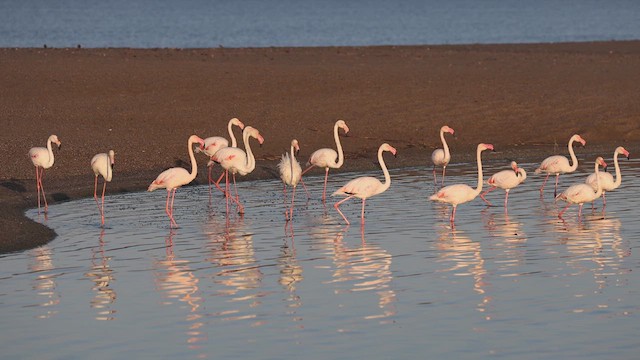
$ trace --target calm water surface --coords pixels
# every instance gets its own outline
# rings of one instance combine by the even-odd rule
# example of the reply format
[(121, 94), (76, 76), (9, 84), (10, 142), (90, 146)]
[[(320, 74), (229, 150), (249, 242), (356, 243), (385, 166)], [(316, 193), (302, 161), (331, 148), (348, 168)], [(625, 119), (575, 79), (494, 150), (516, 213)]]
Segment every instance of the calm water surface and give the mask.
[[(31, 209), (27, 215), (55, 229), (60, 236), (45, 246), (24, 252), (0, 255), (0, 321), (3, 358), (65, 359), (90, 357), (94, 359), (131, 358), (291, 359), (301, 357), (313, 359), (413, 358), (630, 359), (638, 355), (640, 326), (640, 266), (638, 209), (635, 205), (640, 199), (640, 161), (622, 161), (624, 179), (621, 188), (609, 194), (606, 212), (603, 217), (600, 202), (579, 221), (576, 208), (567, 211), (564, 222), (557, 218), (558, 207), (551, 201), (551, 189), (542, 201), (537, 191), (543, 177), (532, 174), (535, 164), (519, 164), (531, 173), (525, 184), (511, 192), (508, 216), (502, 206), (488, 207), (479, 199), (459, 207), (455, 231), (448, 224), (449, 207), (425, 200), (434, 189), (429, 169), (392, 170), (393, 183), (389, 191), (368, 201), (366, 230), (361, 234), (359, 223), (360, 203), (344, 204), (345, 213), (355, 224), (346, 228), (331, 204), (325, 208), (320, 201), (322, 176), (308, 177), (313, 199), (307, 203), (299, 192), (296, 215), (290, 227), (285, 227), (280, 181), (241, 182), (240, 190), (247, 209), (245, 217), (225, 216), (223, 199), (216, 195), (209, 206), (207, 186), (181, 188), (176, 199), (176, 219), (182, 228), (172, 231), (164, 214), (164, 192), (108, 195), (106, 208), (107, 228), (101, 230), (95, 202), (89, 199), (53, 205), (46, 221)], [(474, 183), (474, 164), (451, 165), (447, 182)], [(576, 174), (561, 177), (561, 187), (585, 178), (592, 165), (582, 165)], [(330, 176), (330, 190), (356, 175), (344, 173)], [(489, 163), (488, 173), (507, 168), (507, 160)], [(504, 192), (496, 191), (488, 196), (496, 204), (501, 204)]]

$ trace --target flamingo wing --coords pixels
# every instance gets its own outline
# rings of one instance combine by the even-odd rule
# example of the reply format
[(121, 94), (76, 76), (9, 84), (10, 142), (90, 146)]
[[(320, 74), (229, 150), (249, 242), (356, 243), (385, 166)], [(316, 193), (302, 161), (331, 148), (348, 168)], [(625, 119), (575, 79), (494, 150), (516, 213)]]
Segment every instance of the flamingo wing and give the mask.
[(334, 150), (329, 148), (323, 148), (317, 150), (311, 154), (309, 164), (319, 167), (333, 167), (337, 166), (338, 157), (338, 153)]
[(379, 189), (384, 185), (376, 178), (372, 177), (360, 177), (350, 181), (342, 187), (334, 192), (333, 195), (351, 195), (355, 196), (359, 198), (366, 198), (377, 194)]

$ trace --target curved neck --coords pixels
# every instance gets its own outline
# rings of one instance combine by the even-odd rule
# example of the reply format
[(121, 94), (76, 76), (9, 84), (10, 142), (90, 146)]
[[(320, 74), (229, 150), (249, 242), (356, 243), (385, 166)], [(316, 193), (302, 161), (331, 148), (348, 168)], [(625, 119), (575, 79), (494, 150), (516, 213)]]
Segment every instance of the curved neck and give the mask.
[(614, 155), (614, 159), (615, 173), (616, 178), (614, 184), (615, 189), (621, 185), (621, 174), (618, 161), (618, 157), (619, 153), (616, 151)]
[(231, 120), (228, 124), (228, 131), (231, 141), (232, 145), (231, 146), (235, 148), (236, 146), (237, 148), (237, 142), (232, 129), (233, 125), (232, 121)]
[(49, 158), (47, 166), (49, 167), (53, 166), (54, 160), (54, 155), (52, 149), (52, 140), (49, 138), (47, 142), (47, 147)]
[(339, 128), (336, 124), (334, 127), (334, 137), (336, 144), (337, 149), (338, 157), (337, 167), (341, 167), (343, 164), (344, 160), (343, 151), (339, 137), (339, 133), (338, 132)]
[(191, 163), (192, 167), (191, 168), (190, 176), (193, 181), (197, 175), (197, 165), (193, 150), (193, 146), (192, 146), (195, 141), (191, 139), (189, 139), (188, 144), (188, 150)]
[(478, 176), (478, 180), (477, 187), (475, 191), (479, 194), (482, 190), (483, 186), (483, 172), (482, 168), (481, 157), (482, 149), (478, 148), (477, 152), (477, 156)]
[(600, 181), (598, 174), (598, 170), (599, 166), (598, 162), (596, 160), (594, 167), (594, 171), (596, 175), (595, 177), (596, 179), (596, 186), (597, 190), (595, 194), (594, 195), (596, 199), (601, 196), (602, 192), (602, 189)]
[(295, 154), (295, 150), (293, 145), (291, 145), (290, 154), (290, 168), (291, 178), (290, 180), (293, 185), (294, 171)]
[(385, 180), (383, 186), (383, 187), (380, 192), (386, 191), (390, 186), (391, 182), (390, 175), (383, 158), (383, 150), (381, 147), (378, 151), (378, 161), (383, 171), (384, 176)]
[(451, 155), (450, 154), (449, 148), (444, 136), (444, 131), (442, 130), (440, 130), (440, 138), (443, 145), (444, 152), (445, 156), (445, 158), (447, 158)]
[(243, 141), (244, 145), (247, 156), (245, 167), (246, 165), (246, 169), (249, 173), (255, 169), (255, 159), (252, 152), (249, 141), (250, 136), (248, 132), (243, 132)]
[(574, 152), (573, 147), (574, 140), (572, 138), (568, 144), (568, 149), (572, 163), (570, 167), (570, 171), (574, 171), (576, 170), (578, 165), (578, 161), (576, 157)]

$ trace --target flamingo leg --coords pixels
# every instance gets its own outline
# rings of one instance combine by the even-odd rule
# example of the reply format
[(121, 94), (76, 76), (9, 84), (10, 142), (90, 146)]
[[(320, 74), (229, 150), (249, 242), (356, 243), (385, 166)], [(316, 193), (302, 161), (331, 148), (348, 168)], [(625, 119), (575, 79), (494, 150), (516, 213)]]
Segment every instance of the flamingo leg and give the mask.
[(171, 198), (170, 213), (170, 219), (175, 228), (178, 228), (178, 225), (175, 220), (173, 215), (174, 211), (174, 204), (175, 196), (177, 189), (178, 188), (174, 188), (172, 194)]
[(433, 175), (434, 181), (434, 185), (438, 186), (437, 185), (436, 172), (436, 168), (435, 163), (432, 168)]
[(294, 206), (294, 201), (296, 189), (296, 187), (294, 186), (292, 191), (292, 195), (291, 206), (289, 213), (289, 219), (287, 220), (292, 220), (293, 216)]
[(603, 211), (606, 206), (606, 194), (603, 190), (602, 196), (603, 200)]
[[(170, 219), (171, 220), (171, 213), (169, 207), (169, 203), (171, 192), (171, 190), (169, 189), (167, 189), (167, 194), (165, 206), (165, 212)], [(171, 226), (171, 222), (170, 223), (170, 228)]]
[(325, 170), (325, 174), (324, 185), (323, 190), (322, 201), (325, 202), (326, 196), (326, 187), (328, 178), (329, 168), (326, 168)]
[(219, 184), (227, 172), (227, 170), (225, 170), (220, 176), (218, 179), (215, 183), (216, 188), (224, 194), (225, 194), (225, 190), (222, 189), (219, 185)]
[(104, 211), (104, 200), (106, 188), (106, 180), (103, 184), (103, 188), (101, 200), (101, 223), (103, 227), (105, 222)]
[(564, 209), (559, 212), (558, 217), (561, 218), (562, 218), (562, 216), (567, 209), (568, 209), (571, 204), (569, 203)]
[(453, 205), (452, 212), (450, 217), (450, 221), (452, 225), (454, 224), (456, 211), (457, 207), (457, 205)]
[[(235, 172), (233, 175), (233, 181), (235, 192), (235, 201), (238, 207), (238, 213), (240, 214), (244, 214), (244, 207), (240, 204), (239, 199), (236, 183)], [(233, 197), (232, 198), (233, 200)]]
[(556, 178), (554, 190), (554, 198), (557, 197), (557, 191), (559, 176), (561, 174), (556, 174)]
[(211, 176), (212, 170), (212, 166), (208, 166), (208, 176), (209, 194), (209, 199), (211, 202), (212, 188), (212, 184), (213, 180)]
[(225, 192), (226, 208), (226, 212), (228, 215), (229, 211), (229, 189), (228, 172), (226, 169), (223, 175), (225, 176)]
[(444, 187), (444, 182), (446, 169), (446, 165), (443, 166), (442, 176), (441, 183), (441, 187)]
[(346, 201), (354, 197), (354, 195), (351, 195), (340, 201), (335, 204), (334, 203), (334, 207), (340, 214), (345, 221), (347, 225), (350, 225), (350, 223), (342, 212), (339, 208), (340, 205)]
[(486, 201), (485, 195), (486, 195), (490, 192), (496, 189), (497, 187), (494, 186), (488, 189), (480, 195), (481, 199), (485, 201), (488, 205), (489, 206), (493, 206), (491, 202), (487, 200)]
[(310, 195), (307, 189), (306, 185), (303, 180), (301, 176), (300, 180), (301, 184), (302, 184), (304, 189), (307, 196), (308, 201), (310, 199)]
[(301, 176), (303, 176), (305, 174), (315, 166), (316, 165), (310, 165), (309, 167), (302, 172)]
[(547, 173), (547, 176), (546, 176), (540, 189), (541, 196), (542, 196), (544, 188), (550, 175), (550, 173)]
[(506, 211), (508, 204), (509, 189), (506, 189), (505, 194), (504, 206), (505, 210)]
[(39, 171), (37, 166), (35, 167), (36, 177), (37, 193), (38, 209), (38, 213), (40, 213), (41, 202), (40, 201), (40, 186)]
[(582, 215), (582, 210), (583, 204), (579, 204), (579, 210), (578, 219), (581, 219)]
[(40, 187), (42, 192), (42, 196), (44, 201), (44, 208), (45, 208), (44, 212), (47, 213), (48, 211), (48, 204), (46, 198), (45, 191), (43, 185), (44, 172), (44, 168), (41, 168), (40, 171)]
[(362, 200), (361, 221), (362, 228), (363, 226), (364, 228), (365, 220), (365, 206), (366, 200), (364, 197)]

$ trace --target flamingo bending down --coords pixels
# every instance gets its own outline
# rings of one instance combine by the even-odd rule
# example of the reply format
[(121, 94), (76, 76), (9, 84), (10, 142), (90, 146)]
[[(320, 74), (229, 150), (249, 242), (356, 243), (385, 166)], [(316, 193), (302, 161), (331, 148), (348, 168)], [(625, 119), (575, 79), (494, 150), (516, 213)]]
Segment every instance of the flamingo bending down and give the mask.
[(493, 186), (479, 196), (490, 206), (492, 205), (485, 197), (488, 193), (498, 188), (504, 189), (505, 191), (504, 207), (506, 212), (508, 201), (509, 191), (525, 181), (527, 175), (525, 170), (519, 167), (515, 161), (511, 161), (511, 170), (503, 170), (493, 175), (488, 179), (487, 184)]
[(240, 204), (237, 190), (235, 177), (236, 173), (243, 176), (252, 172), (255, 168), (255, 158), (252, 152), (249, 142), (249, 137), (256, 138), (261, 146), (264, 141), (264, 139), (257, 129), (250, 126), (246, 126), (243, 131), (243, 141), (246, 152), (238, 148), (229, 147), (223, 148), (216, 152), (211, 160), (218, 162), (225, 171), (225, 193), (227, 205), (227, 212), (228, 214), (229, 196), (229, 190), (228, 172), (232, 173), (235, 192), (235, 198), (230, 198), (237, 203), (239, 214), (244, 214), (244, 207)]
[(283, 190), (286, 200), (286, 185), (293, 186), (291, 204), (291, 208), (284, 213), (287, 221), (292, 219), (293, 215), (295, 193), (298, 182), (300, 181), (302, 172), (300, 164), (295, 158), (295, 154), (300, 151), (298, 140), (294, 139), (291, 143), (290, 155), (287, 153), (283, 154), (281, 160), (278, 165), (280, 176), (284, 184), (284, 188)]
[(551, 174), (555, 174), (556, 178), (554, 192), (554, 199), (557, 195), (557, 191), (558, 181), (560, 174), (574, 172), (577, 168), (578, 162), (573, 149), (573, 143), (576, 141), (580, 142), (584, 147), (586, 145), (586, 141), (578, 134), (574, 134), (570, 139), (568, 143), (568, 149), (571, 157), (572, 165), (569, 164), (569, 160), (564, 156), (558, 155), (551, 156), (542, 161), (540, 167), (535, 170), (536, 175), (542, 172), (548, 173), (540, 189), (541, 196), (542, 196), (545, 184)]
[(450, 128), (451, 127), (445, 125), (441, 127), (440, 132), (440, 138), (443, 145), (443, 149), (438, 149), (434, 150), (431, 156), (431, 159), (433, 163), (433, 168), (434, 184), (438, 185), (437, 184), (436, 175), (436, 166), (443, 166), (442, 175), (442, 187), (444, 184), (444, 180), (446, 168), (450, 160), (450, 155), (449, 148), (444, 136), (444, 133), (447, 132), (454, 135), (454, 129)]
[(620, 146), (615, 149), (613, 158), (614, 160), (616, 179), (614, 182), (613, 177), (610, 173), (604, 172), (599, 172), (589, 175), (584, 183), (591, 185), (595, 191), (597, 189), (596, 180), (599, 180), (600, 184), (602, 188), (603, 208), (606, 207), (606, 192), (616, 190), (621, 184), (621, 174), (618, 161), (618, 155), (622, 154), (629, 159), (629, 153), (624, 147)]
[(54, 158), (51, 143), (56, 143), (59, 150), (61, 147), (61, 142), (56, 135), (50, 135), (47, 141), (47, 147), (34, 147), (29, 150), (28, 155), (35, 167), (38, 197), (38, 213), (40, 213), (40, 193), (42, 193), (42, 197), (44, 201), (44, 212), (48, 212), (48, 206), (42, 181), (44, 176), (44, 170), (52, 167), (54, 163)]
[(385, 180), (384, 183), (380, 182), (377, 178), (365, 176), (354, 179), (350, 181), (332, 194), (332, 196), (339, 195), (347, 196), (346, 198), (338, 202), (334, 206), (335, 208), (340, 214), (348, 225), (351, 224), (340, 210), (339, 206), (346, 201), (354, 197), (362, 199), (362, 204), (361, 223), (364, 227), (365, 219), (364, 212), (366, 200), (368, 198), (386, 191), (390, 187), (391, 181), (389, 173), (383, 158), (383, 151), (389, 151), (395, 156), (397, 152), (395, 148), (385, 142), (378, 148), (378, 161), (383, 171)]
[[(95, 175), (94, 190), (94, 198), (101, 216), (101, 225), (104, 226), (105, 219), (104, 216), (104, 199), (106, 187), (106, 184), (112, 180), (112, 171), (115, 164), (114, 158), (115, 154), (113, 150), (109, 150), (109, 153), (101, 153), (94, 156), (91, 160), (91, 167)], [(98, 177), (100, 174), (104, 180), (101, 201), (101, 205), (98, 201), (97, 192)]]
[(325, 175), (322, 199), (323, 203), (326, 198), (326, 188), (328, 177), (329, 168), (339, 169), (343, 164), (344, 160), (343, 149), (339, 137), (338, 129), (342, 128), (346, 135), (349, 131), (349, 128), (343, 120), (338, 120), (334, 125), (334, 139), (337, 147), (337, 151), (329, 148), (322, 148), (317, 150), (312, 153), (308, 162), (308, 168), (304, 170), (303, 175), (315, 166), (325, 168)]
[[(598, 176), (596, 175), (596, 187), (595, 192), (591, 185), (585, 183), (572, 185), (556, 197), (556, 201), (559, 199), (568, 203), (566, 207), (561, 211), (559, 212), (558, 217), (561, 219), (563, 214), (571, 204), (579, 204), (579, 212), (578, 216), (580, 219), (584, 202), (591, 202), (601, 196), (603, 190)], [(598, 157), (595, 162), (594, 169), (594, 174), (598, 173), (598, 167), (601, 166), (605, 167), (607, 166), (602, 157)]]
[[(224, 175), (224, 171), (216, 183), (214, 182), (211, 176), (212, 169), (215, 164), (215, 162), (211, 159), (216, 152), (221, 149), (229, 146), (228, 140), (220, 136), (213, 136), (204, 139), (204, 145), (195, 149), (196, 154), (202, 152), (210, 158), (210, 160), (207, 165), (208, 169), (208, 174), (209, 192), (211, 195), (211, 185), (213, 182), (219, 190), (224, 193), (224, 190), (218, 185)], [(238, 126), (241, 130), (245, 127), (241, 120), (233, 117), (228, 123), (228, 131), (231, 142), (231, 147), (237, 147), (237, 142), (233, 132), (233, 125)]]
[(468, 202), (476, 198), (481, 193), (483, 184), (483, 178), (481, 156), (482, 151), (487, 150), (494, 150), (493, 144), (488, 144), (480, 143), (477, 147), (477, 157), (478, 177), (477, 188), (475, 189), (465, 184), (455, 184), (444, 187), (428, 198), (433, 201), (448, 203), (452, 205), (452, 211), (450, 217), (450, 221), (452, 225), (454, 224), (457, 205)]
[[(193, 143), (199, 143), (202, 147), (204, 144), (204, 140), (195, 135), (191, 135), (188, 140), (188, 151), (191, 163), (191, 172), (189, 172), (185, 169), (180, 167), (171, 168), (164, 171), (152, 182), (148, 188), (149, 193), (150, 192), (160, 188), (167, 188), (167, 194), (165, 211), (170, 220), (170, 228), (178, 227), (173, 216), (173, 206), (176, 190), (182, 186), (188, 184), (196, 178), (197, 174), (197, 165), (193, 150)], [(171, 197), (171, 203), (168, 202)]]

